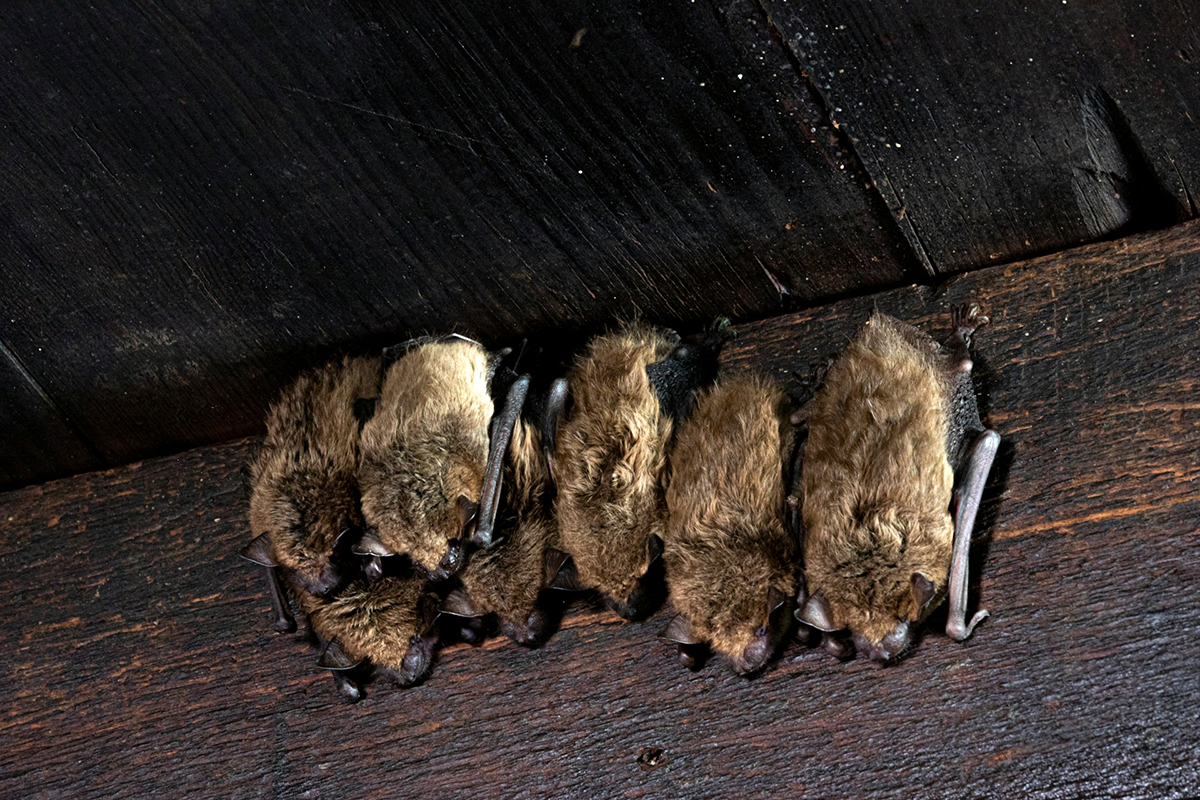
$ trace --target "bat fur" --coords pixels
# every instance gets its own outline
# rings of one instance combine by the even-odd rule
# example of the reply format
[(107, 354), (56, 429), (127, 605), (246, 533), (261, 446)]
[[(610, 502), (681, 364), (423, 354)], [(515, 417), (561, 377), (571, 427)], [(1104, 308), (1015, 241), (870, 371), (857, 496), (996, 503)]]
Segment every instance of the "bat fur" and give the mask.
[(695, 657), (690, 647), (706, 643), (729, 658), (736, 672), (750, 674), (762, 669), (783, 640), (792, 619), (788, 601), (796, 594), (799, 569), (799, 547), (794, 534), (785, 524), (785, 472), (789, 472), (796, 431), (788, 419), (792, 405), (781, 389), (762, 377), (752, 376), (720, 380), (710, 389), (698, 395), (693, 415), (681, 426), (672, 456), (666, 498), (669, 511), (664, 555), (670, 600), (679, 615), (665, 634), (679, 641), (681, 658), (690, 667)]
[(572, 406), (558, 432), (555, 460), (558, 491), (555, 511), (563, 550), (573, 558), (579, 588), (595, 588), (607, 598), (610, 607), (624, 618), (637, 618), (656, 606), (652, 582), (643, 580), (660, 552), (666, 523), (666, 509), (662, 481), (673, 428), (672, 418), (662, 409), (646, 368), (670, 357), (679, 340), (668, 331), (633, 322), (593, 339), (568, 373)]
[(250, 525), (256, 540), (242, 553), (262, 564), (276, 564), (288, 584), (315, 595), (329, 595), (358, 573), (358, 559), (351, 554), (345, 533), (358, 533), (362, 522), (356, 477), (360, 424), (355, 412), (356, 401), (378, 394), (379, 358), (346, 358), (304, 373), (284, 391), (268, 412), (266, 437), (250, 469), (251, 484)]
[(979, 418), (966, 349), (969, 333), (986, 321), (976, 306), (955, 315), (957, 343), (954, 336), (944, 347), (913, 326), (877, 312), (833, 364), (811, 405), (803, 470), (804, 572), (810, 599), (796, 614), (827, 631), (849, 630), (858, 653), (885, 662), (902, 656), (912, 645), (915, 628), (946, 594), (956, 525), (950, 512), (956, 474), (973, 442), (984, 430)]
[(464, 541), (470, 534), (469, 526), (480, 501), (489, 446), (489, 425), (495, 408), (489, 389), (497, 360), (478, 343), (459, 338), (417, 344), (388, 368), (375, 412), (362, 429), (359, 475), (363, 516), (380, 555), (405, 554), (432, 576), (442, 578), (459, 570), (465, 563)]

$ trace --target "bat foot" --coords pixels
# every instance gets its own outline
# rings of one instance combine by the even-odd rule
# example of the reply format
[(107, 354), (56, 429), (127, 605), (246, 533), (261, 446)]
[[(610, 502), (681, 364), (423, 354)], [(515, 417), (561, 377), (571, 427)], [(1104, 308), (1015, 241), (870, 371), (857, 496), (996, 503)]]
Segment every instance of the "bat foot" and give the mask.
[(293, 617), (287, 616), (278, 616), (273, 623), (273, 630), (277, 633), (294, 633), (297, 629), (297, 625)]
[(958, 642), (963, 642), (971, 636), (976, 626), (991, 615), (987, 610), (979, 610), (972, 618), (970, 622), (966, 623), (964, 618), (948, 620), (946, 627), (946, 633), (949, 637)]
[(983, 312), (979, 304), (971, 303), (955, 306), (951, 312), (951, 320), (954, 333), (968, 343), (976, 330), (988, 324), (989, 318)]

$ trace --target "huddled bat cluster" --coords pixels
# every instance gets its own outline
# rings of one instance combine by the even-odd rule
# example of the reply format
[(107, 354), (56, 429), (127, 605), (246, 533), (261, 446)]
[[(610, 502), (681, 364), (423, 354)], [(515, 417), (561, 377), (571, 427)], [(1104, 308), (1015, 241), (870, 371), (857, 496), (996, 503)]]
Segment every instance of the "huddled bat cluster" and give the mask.
[(463, 336), (425, 337), (385, 350), (381, 357), (349, 358), (303, 374), (271, 407), (264, 444), (250, 469), (252, 541), (241, 553), (264, 567), (278, 632), (296, 630), (288, 597), (293, 598), (343, 696), (356, 701), (367, 678), (410, 686), (429, 673), (438, 643), (450, 637), (476, 643), (497, 628), (519, 645), (538, 646), (555, 630), (563, 591), (592, 591), (623, 619), (637, 619), (654, 612), (667, 594), (677, 614), (662, 635), (677, 644), (680, 662), (695, 669), (714, 651), (742, 675), (761, 672), (800, 620), (801, 639), (817, 631), (832, 654), (894, 661), (911, 649), (918, 626), (943, 599), (949, 598), (948, 636), (963, 641), (987, 612), (965, 619), (970, 534), (999, 437), (982, 426), (971, 380), (970, 338), (987, 319), (971, 305), (953, 310), (953, 333), (944, 346), (908, 324), (876, 312), (830, 367), (814, 398), (798, 410), (779, 386), (760, 376), (717, 377), (717, 355), (733, 333), (723, 319), (692, 341), (647, 323), (627, 323), (594, 338), (568, 365), (522, 364), (523, 354), (491, 350)]

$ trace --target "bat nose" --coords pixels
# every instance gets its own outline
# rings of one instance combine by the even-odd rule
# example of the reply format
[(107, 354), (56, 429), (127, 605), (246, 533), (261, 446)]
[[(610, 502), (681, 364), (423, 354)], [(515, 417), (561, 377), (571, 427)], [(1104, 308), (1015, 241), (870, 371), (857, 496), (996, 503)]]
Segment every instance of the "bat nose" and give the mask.
[(863, 656), (882, 663), (886, 663), (895, 659), (907, 650), (911, 637), (911, 633), (908, 622), (903, 620), (878, 643), (871, 642), (865, 636), (856, 633), (853, 637), (856, 651)]
[(338, 570), (332, 566), (326, 566), (315, 579), (310, 582), (309, 588), (312, 594), (321, 597), (325, 597), (331, 594), (338, 589), (341, 583), (341, 576)]
[(606, 599), (607, 607), (625, 620), (635, 620), (638, 615), (637, 610), (632, 603), (626, 603), (611, 597)]
[(414, 637), (410, 645), (409, 651), (403, 659), (402, 664), (403, 672), (398, 677), (403, 685), (414, 683), (423, 677), (430, 667), (432, 659), (432, 648), (427, 645), (426, 639), (419, 637)]
[(734, 665), (737, 672), (744, 675), (752, 674), (762, 669), (770, 658), (774, 649), (768, 635), (764, 632), (757, 635), (754, 641), (745, 647), (740, 659), (736, 659)]

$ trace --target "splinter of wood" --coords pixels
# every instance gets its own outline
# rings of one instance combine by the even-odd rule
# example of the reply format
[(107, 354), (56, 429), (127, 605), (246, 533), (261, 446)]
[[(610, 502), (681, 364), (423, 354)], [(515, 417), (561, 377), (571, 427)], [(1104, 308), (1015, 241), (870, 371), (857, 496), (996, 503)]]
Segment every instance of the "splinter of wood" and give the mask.
[(963, 641), (969, 637), (978, 623), (989, 615), (986, 610), (979, 610), (968, 624), (966, 620), (966, 611), (968, 584), (969, 551), (972, 531), (986, 481), (998, 448), (1000, 437), (995, 431), (986, 430), (975, 440), (965, 466), (965, 473), (956, 494), (956, 508), (952, 561), (948, 587), (949, 613), (946, 629), (947, 635), (957, 641)]

